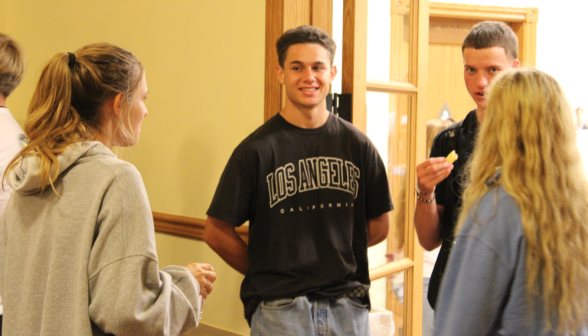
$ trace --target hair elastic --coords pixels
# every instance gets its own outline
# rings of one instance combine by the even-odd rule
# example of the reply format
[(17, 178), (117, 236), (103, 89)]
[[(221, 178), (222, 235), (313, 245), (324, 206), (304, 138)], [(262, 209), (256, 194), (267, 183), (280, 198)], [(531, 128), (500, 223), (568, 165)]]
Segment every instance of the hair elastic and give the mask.
[(73, 68), (76, 63), (76, 58), (75, 54), (68, 52), (69, 57), (68, 66), (70, 69), (74, 69)]

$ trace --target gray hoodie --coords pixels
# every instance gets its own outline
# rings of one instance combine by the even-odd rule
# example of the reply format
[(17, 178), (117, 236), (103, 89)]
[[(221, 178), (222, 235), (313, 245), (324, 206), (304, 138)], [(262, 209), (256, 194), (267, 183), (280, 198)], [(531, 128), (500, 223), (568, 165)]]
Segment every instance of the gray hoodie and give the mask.
[(4, 301), (3, 331), (5, 335), (168, 335), (179, 335), (197, 326), (199, 285), (184, 267), (170, 266), (159, 271), (155, 245), (153, 221), (148, 199), (140, 174), (133, 165), (119, 159), (100, 142), (83, 142), (72, 145), (59, 158), (59, 176), (55, 183), (56, 194), (50, 187), (40, 193), (39, 161), (34, 157), (26, 157), (8, 176), (8, 183), (14, 191), (0, 220), (0, 293)]

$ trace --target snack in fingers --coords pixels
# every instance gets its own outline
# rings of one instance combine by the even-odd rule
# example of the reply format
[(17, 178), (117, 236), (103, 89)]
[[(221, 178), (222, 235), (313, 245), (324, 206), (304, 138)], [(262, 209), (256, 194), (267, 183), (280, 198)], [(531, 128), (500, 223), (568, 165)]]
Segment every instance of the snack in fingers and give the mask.
[(446, 158), (446, 161), (450, 163), (451, 163), (455, 162), (458, 158), (458, 156), (455, 151), (454, 149), (452, 152), (450, 152)]

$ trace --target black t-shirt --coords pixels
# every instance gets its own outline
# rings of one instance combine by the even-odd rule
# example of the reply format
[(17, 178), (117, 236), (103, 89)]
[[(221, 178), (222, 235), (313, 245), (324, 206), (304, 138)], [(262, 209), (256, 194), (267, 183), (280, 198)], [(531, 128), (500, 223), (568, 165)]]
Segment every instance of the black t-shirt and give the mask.
[(393, 209), (385, 168), (377, 151), (366, 135), (347, 122), (331, 114), (324, 126), (316, 129), (303, 129), (290, 124), (278, 114), (246, 138), (234, 151), (223, 173), (207, 215), (239, 226), (249, 220), (249, 242), (248, 246), (249, 268), (241, 287), (241, 298), (245, 307), (245, 315), (249, 322), (259, 302), (263, 300), (301, 296), (334, 297), (360, 286), (370, 286), (367, 255), (368, 240), (367, 221)]
[[(427, 297), (430, 304), (434, 310), (439, 289), (454, 239), (454, 235), (460, 208), (463, 189), (464, 178), (463, 177), (464, 167), (468, 161), (473, 151), (478, 127), (478, 123), (475, 109), (466, 116), (457, 132), (453, 133), (455, 129), (455, 123), (447, 129), (439, 133), (435, 139), (431, 150), (430, 157), (445, 157), (454, 149), (458, 155), (458, 159), (454, 164), (454, 168), (450, 175), (436, 186), (435, 192), (436, 204), (444, 206), (444, 213), (441, 224), (442, 245), (431, 276)], [(453, 143), (455, 147), (452, 149), (450, 143)], [(451, 136), (456, 138), (450, 141)]]

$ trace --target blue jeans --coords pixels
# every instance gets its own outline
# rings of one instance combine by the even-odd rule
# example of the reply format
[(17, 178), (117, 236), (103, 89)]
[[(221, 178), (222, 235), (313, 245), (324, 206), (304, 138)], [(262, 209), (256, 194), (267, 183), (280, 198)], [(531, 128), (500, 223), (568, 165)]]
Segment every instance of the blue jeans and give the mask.
[(310, 300), (305, 296), (295, 298), (270, 300), (262, 302), (252, 316), (251, 331), (251, 336), (272, 336), (276, 335), (285, 336), (320, 336), (351, 335), (370, 336), (369, 322), (367, 305), (361, 304), (358, 299), (341, 298)]

